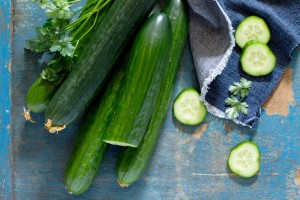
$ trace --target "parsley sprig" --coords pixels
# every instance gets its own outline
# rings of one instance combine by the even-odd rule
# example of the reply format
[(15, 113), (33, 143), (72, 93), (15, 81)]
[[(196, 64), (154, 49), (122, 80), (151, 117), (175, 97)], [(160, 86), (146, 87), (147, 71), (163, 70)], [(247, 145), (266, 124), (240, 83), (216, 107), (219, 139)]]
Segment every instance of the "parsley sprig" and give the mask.
[(248, 114), (248, 104), (242, 100), (248, 95), (251, 88), (252, 82), (245, 79), (246, 78), (242, 78), (241, 77), (240, 82), (234, 82), (233, 85), (230, 86), (228, 90), (229, 90), (231, 94), (230, 98), (226, 98), (225, 103), (230, 107), (226, 109), (225, 113), (229, 118), (233, 119), (237, 118), (240, 114), (241, 113), (246, 114), (244, 115)]
[[(113, 0), (88, 0), (85, 6), (80, 9), (72, 8), (73, 4), (81, 0), (32, 0), (38, 2), (40, 6), (45, 12), (48, 18), (42, 27), (36, 27), (37, 37), (32, 39), (28, 40), (28, 48), (32, 51), (50, 53), (55, 55), (52, 61), (48, 63), (47, 68), (44, 69), (41, 74), (42, 79), (52, 82), (62, 80), (63, 76), (73, 67), (73, 57), (76, 57), (79, 52), (80, 43), (89, 32), (93, 29), (96, 24), (99, 12)], [(76, 13), (81, 11), (81, 15), (76, 19), (73, 19)]]

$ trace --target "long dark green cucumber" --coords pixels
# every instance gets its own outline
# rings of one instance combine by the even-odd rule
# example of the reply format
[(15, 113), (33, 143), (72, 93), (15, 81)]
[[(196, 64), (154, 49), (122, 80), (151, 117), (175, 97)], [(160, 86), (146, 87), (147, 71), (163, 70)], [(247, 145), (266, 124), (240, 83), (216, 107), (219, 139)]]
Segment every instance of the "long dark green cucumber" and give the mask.
[[(26, 105), (29, 110), (36, 113), (40, 113), (45, 111), (48, 105), (56, 91), (57, 91), (63, 80), (63, 77), (56, 81), (50, 81), (42, 79), (40, 75), (35, 82), (31, 85), (27, 93), (26, 101)], [(85, 24), (81, 24), (73, 30), (69, 35), (74, 38), (75, 41), (82, 37), (86, 32), (93, 24), (95, 20), (96, 14), (94, 14)], [(75, 55), (79, 56), (82, 53), (84, 45), (89, 41), (90, 37), (93, 33), (91, 30), (86, 36), (82, 38), (75, 51)], [(62, 57), (58, 62), (55, 67), (55, 71), (57, 71), (72, 68), (65, 66), (74, 64), (67, 59)], [(97, 19), (95, 26), (96, 26), (101, 22), (108, 10), (111, 4), (111, 3), (105, 6), (98, 14)], [(94, 7), (90, 7), (83, 11), (80, 15), (84, 15), (91, 11)], [(86, 5), (93, 3), (95, 4), (97, 0), (88, 0)], [(56, 58), (61, 57), (57, 52)], [(69, 73), (65, 70), (61, 73)]]
[(65, 182), (68, 192), (74, 194), (80, 194), (87, 190), (92, 183), (99, 171), (101, 161), (107, 148), (108, 144), (102, 141), (104, 134), (111, 117), (114, 112), (114, 108), (112, 105), (117, 104), (120, 94), (120, 89), (122, 85), (122, 80), (125, 73), (124, 68), (120, 68), (114, 75), (112, 79), (104, 91), (102, 96), (101, 92), (98, 97), (93, 102), (87, 111), (83, 120), (78, 137), (77, 137), (73, 152), (65, 170)]
[(135, 29), (144, 18), (149, 13), (156, 3), (156, 0), (139, 1), (133, 0), (115, 0), (103, 20), (95, 31), (95, 32), (82, 55), (78, 59), (76, 65), (54, 96), (46, 110), (45, 120), (52, 120), (54, 126), (59, 126), (68, 125), (82, 114), (104, 84), (105, 80), (113, 65), (129, 40)]
[(172, 99), (172, 94), (178, 70), (182, 56), (188, 32), (188, 13), (185, 1), (183, 0), (169, 0), (166, 6), (163, 10), (163, 13), (167, 14), (170, 18), (172, 23), (172, 35), (173, 37), (172, 42), (173, 46), (171, 51), (170, 60), (163, 81), (156, 105), (156, 107), (152, 117), (147, 131), (143, 139), (138, 148), (132, 148), (128, 147), (123, 149), (118, 159), (116, 172), (118, 181), (121, 186), (128, 186), (140, 178), (148, 165), (155, 147), (169, 107)]
[(169, 17), (161, 13), (157, 13), (150, 16), (139, 32), (130, 51), (128, 65), (121, 97), (119, 103), (116, 107), (116, 114), (112, 119), (109, 127), (107, 130), (103, 141), (115, 145), (137, 147), (142, 139), (145, 133), (150, 120), (161, 85), (163, 76), (169, 59), (170, 52), (172, 45), (172, 29)]

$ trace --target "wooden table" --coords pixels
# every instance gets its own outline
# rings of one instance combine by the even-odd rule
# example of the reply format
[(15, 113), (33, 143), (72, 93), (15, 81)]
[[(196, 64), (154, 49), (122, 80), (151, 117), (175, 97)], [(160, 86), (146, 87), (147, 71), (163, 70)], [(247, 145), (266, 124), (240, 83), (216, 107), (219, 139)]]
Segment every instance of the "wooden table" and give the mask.
[[(256, 130), (251, 130), (237, 125), (230, 121), (219, 119), (209, 114), (204, 123), (199, 126), (190, 127), (181, 125), (173, 119), (170, 109), (150, 166), (141, 179), (128, 188), (120, 188), (116, 181), (115, 164), (120, 147), (111, 146), (101, 167), (99, 175), (90, 189), (82, 195), (78, 196), (71, 195), (66, 192), (63, 180), (63, 175), (66, 162), (69, 158), (77, 131), (78, 124), (73, 125), (58, 135), (48, 133), (43, 127), (44, 120), (42, 115), (33, 115), (36, 123), (25, 123), (22, 115), (26, 91), (39, 74), (41, 62), (46, 58), (23, 51), (27, 40), (35, 35), (34, 27), (43, 23), (44, 16), (38, 11), (37, 5), (29, 0), (15, 0), (11, 15), (11, 0), (0, 0), (0, 45), (1, 49), (0, 56), (0, 86), (1, 90), (0, 95), (0, 199), (34, 200), (39, 199), (142, 199), (286, 199), (299, 199), (300, 171), (300, 110), (299, 106), (300, 98), (300, 48), (294, 52), (293, 59), (283, 79), (271, 98), (262, 110), (262, 115)], [(254, 140), (259, 145), (261, 152), (261, 169), (258, 175), (249, 179), (240, 178), (232, 174), (228, 169), (226, 164), (229, 151), (235, 144), (248, 139)], [(198, 87), (190, 52), (187, 46), (182, 62), (175, 89), (174, 96), (185, 87)]]

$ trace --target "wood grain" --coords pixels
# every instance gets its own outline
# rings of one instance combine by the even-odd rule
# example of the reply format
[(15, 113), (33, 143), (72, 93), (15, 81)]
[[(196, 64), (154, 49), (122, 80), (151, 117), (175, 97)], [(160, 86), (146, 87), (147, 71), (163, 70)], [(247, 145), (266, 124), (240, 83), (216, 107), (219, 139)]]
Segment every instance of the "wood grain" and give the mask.
[[(42, 24), (45, 17), (36, 4), (28, 0), (14, 0), (14, 22), (11, 89), (12, 95), (12, 107), (11, 111), (12, 123), (12, 155), (11, 172), (6, 171), (4, 179), (2, 173), (3, 167), (8, 170), (8, 159), (9, 151), (10, 136), (9, 131), (6, 127), (10, 124), (9, 115), (5, 112), (10, 106), (9, 96), (8, 92), (0, 93), (0, 99), (4, 106), (0, 107), (1, 130), (0, 145), (4, 143), (5, 151), (1, 149), (0, 180), (5, 180), (4, 184), (0, 181), (0, 198), (17, 199), (43, 200), (52, 199), (150, 199), (281, 199), (299, 199), (298, 178), (296, 171), (300, 165), (300, 110), (299, 106), (300, 98), (300, 78), (300, 56), (299, 49), (295, 51), (294, 60), (291, 64), (293, 88), (296, 105), (290, 108), (289, 116), (267, 116), (264, 109), (257, 129), (253, 131), (236, 125), (230, 121), (219, 119), (208, 114), (204, 124), (209, 123), (201, 137), (193, 137), (193, 135), (200, 126), (187, 127), (177, 122), (172, 116), (171, 107), (166, 120), (158, 144), (149, 167), (141, 179), (128, 188), (120, 188), (116, 181), (115, 164), (120, 148), (115, 146), (110, 147), (96, 180), (90, 189), (82, 195), (76, 196), (68, 194), (64, 187), (63, 176), (66, 163), (70, 155), (79, 124), (76, 123), (58, 135), (48, 133), (43, 127), (44, 120), (42, 115), (32, 115), (36, 123), (25, 123), (22, 114), (22, 108), (25, 104), (25, 95), (29, 86), (39, 74), (42, 63), (46, 61), (47, 57), (24, 51), (26, 40), (35, 36), (34, 27)], [(248, 179), (240, 178), (230, 173), (226, 164), (228, 155), (231, 148), (238, 143), (250, 139), (258, 143), (262, 154), (261, 169), (258, 176)], [(183, 89), (187, 87), (199, 87), (195, 73), (192, 58), (189, 47), (187, 47), (180, 68), (173, 99)], [(9, 88), (9, 71), (2, 65), (0, 71), (0, 84), (7, 92)], [(1, 54), (1, 64), (9, 62), (10, 58)], [(9, 182), (9, 173), (11, 173), (11, 188)], [(10, 2), (6, 0), (1, 5), (6, 5)]]
[(10, 160), (11, 158), (10, 153), (11, 135), (10, 127), (11, 119), (10, 121), (11, 112), (10, 105), (11, 107), (10, 90), (10, 77), (11, 55), (10, 57), (11, 49), (11, 36), (10, 28), (11, 22), (11, 7), (10, 0), (1, 0), (0, 3), (0, 78), (0, 86), (1, 90), (0, 95), (0, 199), (6, 199), (10, 198), (11, 180), (10, 174), (11, 176)]

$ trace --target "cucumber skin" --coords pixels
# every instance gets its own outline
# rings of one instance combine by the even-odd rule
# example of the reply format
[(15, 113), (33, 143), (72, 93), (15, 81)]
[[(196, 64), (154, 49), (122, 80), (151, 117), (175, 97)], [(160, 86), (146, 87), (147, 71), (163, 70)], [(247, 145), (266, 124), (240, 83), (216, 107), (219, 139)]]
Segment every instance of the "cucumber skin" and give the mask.
[(200, 122), (199, 120), (199, 123), (195, 124), (189, 123), (185, 123), (181, 122), (181, 121), (176, 115), (174, 109), (175, 111), (174, 103), (175, 105), (175, 103), (180, 97), (184, 92), (189, 91), (197, 92), (200, 96), (200, 94), (196, 89), (192, 88), (187, 88), (183, 90), (177, 95), (177, 96), (174, 101), (173, 108), (174, 117), (175, 117), (177, 121), (185, 125), (190, 125), (192, 126), (197, 125), (201, 123), (205, 120), (207, 114), (207, 110), (205, 106), (205, 114)]
[(188, 33), (188, 14), (186, 2), (183, 0), (170, 0), (162, 12), (170, 17), (172, 25), (172, 35), (173, 37), (172, 42), (173, 46), (171, 51), (170, 60), (167, 67), (164, 78), (154, 112), (147, 131), (138, 148), (128, 148), (123, 149), (117, 161), (117, 166), (116, 171), (118, 182), (122, 185), (127, 186), (133, 183), (140, 178), (150, 162), (152, 154), (155, 148), (157, 141), (171, 102), (173, 90), (183, 52), (185, 46)]
[(29, 110), (33, 112), (38, 113), (44, 112), (48, 105), (52, 97), (55, 93), (58, 86), (52, 82), (44, 80), (43, 80), (40, 75), (37, 80), (31, 85), (27, 93), (26, 100), (26, 105)]
[[(26, 100), (26, 105), (29, 110), (36, 113), (40, 113), (45, 112), (45, 111), (49, 104), (52, 98), (58, 89), (61, 84), (63, 80), (63, 78), (57, 81), (51, 82), (52, 81), (43, 80), (40, 75), (35, 82), (31, 85), (27, 93)], [(95, 15), (87, 21), (82, 30), (84, 31), (79, 31), (79, 34), (75, 36), (73, 32), (70, 33), (70, 36), (74, 38), (74, 40), (76, 40), (80, 38), (85, 32), (87, 28), (91, 26), (94, 22)], [(92, 33), (92, 30), (87, 36), (81, 39), (82, 42), (80, 42), (76, 49), (75, 55), (80, 55), (83, 50), (83, 44), (84, 44), (88, 41), (89, 37)], [(105, 8), (99, 12), (98, 18), (96, 24), (99, 24), (107, 12), (109, 7), (110, 7), (111, 3), (105, 6)], [(63, 65), (68, 65), (68, 61), (66, 59), (62, 58), (61, 59), (60, 64), (66, 68), (68, 68)], [(91, 8), (89, 8), (81, 13), (81, 15), (83, 15), (87, 13), (87, 12), (91, 10)], [(88, 0), (86, 4), (86, 5), (90, 3), (90, 2), (94, 2), (96, 0)], [(59, 53), (55, 54), (58, 55), (59, 58)]]
[[(259, 161), (259, 170), (260, 168), (260, 155), (261, 157), (260, 153), (259, 148), (257, 144), (251, 141), (247, 140), (248, 141), (244, 141), (238, 144), (230, 150), (229, 156), (232, 154), (230, 153), (234, 151), (234, 150), (238, 148), (242, 145), (246, 143), (248, 143), (257, 147), (259, 155), (258, 159)], [(255, 175), (248, 177), (250, 176), (243, 176), (232, 171), (231, 166), (229, 162), (229, 160), (228, 158), (227, 164), (230, 170), (231, 171), (235, 174), (244, 178), (250, 178), (254, 176)], [(256, 171), (259, 172), (259, 171), (260, 170)]]
[(120, 90), (125, 70), (121, 67), (113, 77), (104, 91), (103, 96), (99, 95), (91, 105), (87, 111), (82, 123), (79, 134), (77, 137), (73, 152), (65, 170), (65, 182), (68, 192), (75, 194), (80, 194), (87, 190), (92, 183), (98, 173), (102, 159), (107, 149), (108, 145), (102, 141), (105, 132), (115, 108), (112, 105), (116, 104), (120, 95)]
[(45, 117), (46, 121), (49, 119), (53, 120), (53, 126), (68, 125), (82, 114), (104, 84), (104, 82), (113, 65), (129, 40), (136, 27), (151, 10), (154, 6), (157, 0), (138, 1), (130, 0), (115, 0), (103, 20), (95, 31), (95, 32), (82, 55), (78, 58), (76, 66), (69, 75), (55, 94), (46, 110)]
[(137, 147), (140, 143), (145, 133), (155, 106), (155, 103), (157, 99), (162, 82), (165, 70), (168, 64), (172, 43), (172, 29), (169, 17), (161, 13), (157, 13), (150, 16), (139, 32), (130, 51), (129, 60), (127, 64), (127, 71), (121, 98), (119, 103), (116, 107), (116, 115), (113, 117), (104, 139), (105, 142), (125, 146)]

